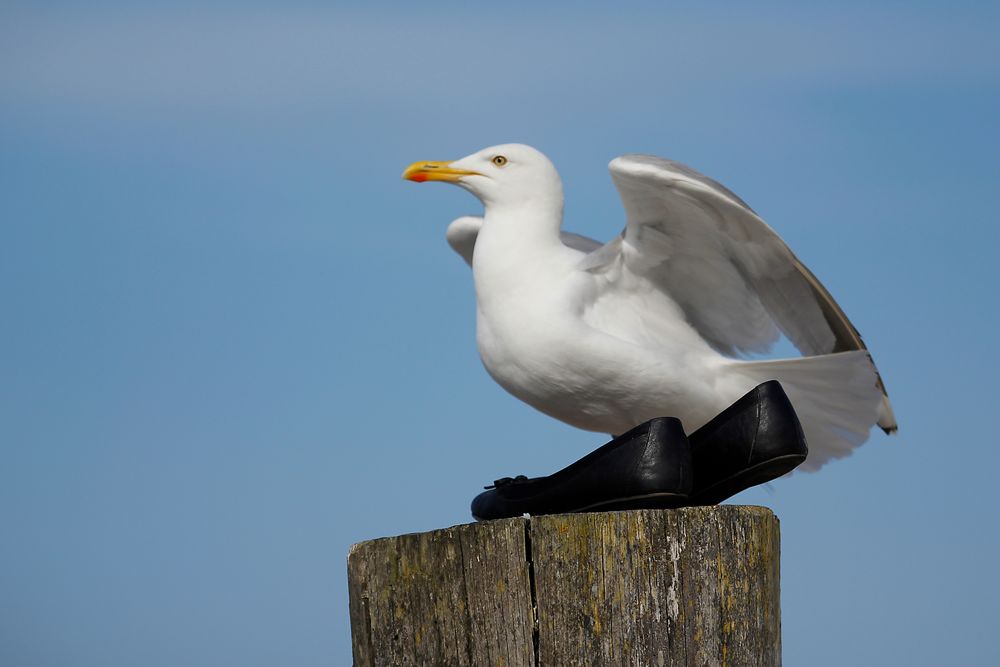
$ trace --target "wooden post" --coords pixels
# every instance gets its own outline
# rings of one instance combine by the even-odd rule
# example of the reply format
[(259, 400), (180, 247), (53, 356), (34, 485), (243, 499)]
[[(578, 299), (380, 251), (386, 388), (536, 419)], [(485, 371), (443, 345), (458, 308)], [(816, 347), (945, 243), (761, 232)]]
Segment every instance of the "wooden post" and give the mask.
[(493, 521), (360, 543), (352, 547), (348, 562), (351, 623), (355, 666), (456, 665), (548, 666), (589, 665), (746, 665), (756, 667), (780, 666), (779, 520), (765, 507), (726, 506), (559, 515)]

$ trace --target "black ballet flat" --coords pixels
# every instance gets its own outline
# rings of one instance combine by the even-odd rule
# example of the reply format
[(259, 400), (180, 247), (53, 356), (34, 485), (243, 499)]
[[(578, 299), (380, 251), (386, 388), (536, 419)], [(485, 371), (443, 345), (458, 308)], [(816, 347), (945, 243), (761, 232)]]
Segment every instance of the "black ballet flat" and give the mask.
[(691, 450), (680, 421), (671, 417), (653, 419), (634, 428), (560, 471), (546, 477), (528, 478), (522, 476), (500, 479), (473, 500), (471, 508), (473, 517), (479, 521), (518, 516), (576, 512), (678, 507), (687, 504), (693, 481)]
[(791, 471), (807, 459), (808, 451), (807, 444), (798, 418), (787, 396), (778, 381), (771, 380), (756, 387), (706, 424), (689, 436), (693, 461), (694, 483), (688, 502), (691, 506), (717, 504), (747, 488), (773, 480)]

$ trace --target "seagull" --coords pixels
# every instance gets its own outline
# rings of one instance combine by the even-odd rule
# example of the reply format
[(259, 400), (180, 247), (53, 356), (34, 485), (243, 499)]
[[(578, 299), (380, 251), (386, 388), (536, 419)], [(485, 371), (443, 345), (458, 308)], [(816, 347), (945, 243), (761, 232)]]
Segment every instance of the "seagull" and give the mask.
[[(486, 371), (506, 391), (547, 415), (584, 430), (618, 434), (657, 416), (677, 416), (690, 434), (758, 384), (775, 378), (781, 383), (798, 414), (811, 452), (801, 469), (816, 470), (830, 460), (847, 456), (867, 439), (874, 424), (891, 434), (898, 427), (882, 380), (861, 337), (828, 291), (769, 225), (729, 189), (683, 164), (654, 156), (626, 154), (611, 161), (609, 169), (624, 206), (627, 222), (621, 234), (606, 244), (561, 231), (564, 201), (560, 176), (548, 158), (530, 145), (508, 144), (486, 148), (459, 160), (415, 162), (402, 175), (415, 182), (438, 181), (458, 185), (473, 194), (484, 206), (483, 215), (462, 217), (449, 224), (446, 241), (471, 266), (475, 285), (477, 346)], [(746, 357), (767, 352), (783, 334), (804, 357), (755, 360)]]

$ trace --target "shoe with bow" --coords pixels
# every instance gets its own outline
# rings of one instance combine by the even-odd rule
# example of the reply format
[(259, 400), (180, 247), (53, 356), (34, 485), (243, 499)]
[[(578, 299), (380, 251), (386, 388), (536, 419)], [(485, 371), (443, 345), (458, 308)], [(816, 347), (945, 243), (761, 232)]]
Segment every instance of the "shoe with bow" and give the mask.
[(691, 455), (689, 443), (679, 420), (669, 416), (648, 421), (620, 436), (562, 470), (546, 477), (529, 478), (522, 476), (501, 478), (472, 501), (472, 516), (478, 520), (496, 519), (530, 514), (534, 515), (572, 512), (677, 507), (685, 504), (692, 486)]

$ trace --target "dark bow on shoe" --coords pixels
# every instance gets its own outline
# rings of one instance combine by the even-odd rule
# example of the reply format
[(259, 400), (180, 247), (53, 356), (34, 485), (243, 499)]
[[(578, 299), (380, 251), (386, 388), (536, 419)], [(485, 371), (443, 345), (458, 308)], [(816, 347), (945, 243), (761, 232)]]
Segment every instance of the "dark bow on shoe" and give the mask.
[(488, 490), (496, 488), (499, 488), (513, 484), (525, 482), (529, 479), (524, 475), (519, 475), (515, 477), (504, 477), (494, 481), (492, 485), (483, 487), (484, 489)]

